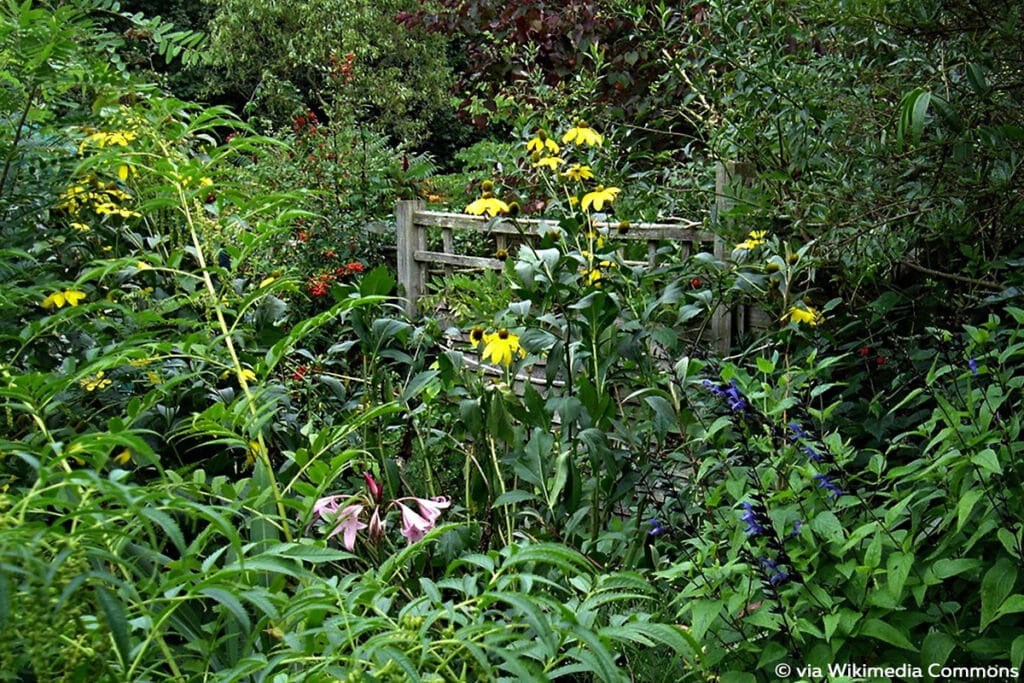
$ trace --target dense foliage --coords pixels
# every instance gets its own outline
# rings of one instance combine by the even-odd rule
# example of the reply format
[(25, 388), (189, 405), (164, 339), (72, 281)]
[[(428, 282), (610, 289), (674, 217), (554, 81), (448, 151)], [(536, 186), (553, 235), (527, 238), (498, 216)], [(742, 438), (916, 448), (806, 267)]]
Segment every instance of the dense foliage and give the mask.
[[(27, 2), (0, 5), (0, 425), (0, 679), (15, 681), (765, 680), (825, 677), (830, 665), (868, 666), (952, 679), (972, 667), (1012, 678), (1024, 663), (1024, 451), (1024, 308), (1021, 304), (1022, 8), (977, 2), (729, 3), (528, 2), (495, 10), (490, 3), (210, 2), (208, 14), (171, 3)], [(404, 315), (390, 251), (396, 199), (482, 216), (513, 231), (495, 250), (486, 237), (455, 237), (464, 250), (505, 261), (502, 272), (436, 274), (418, 319)], [(720, 236), (719, 244), (636, 241), (639, 221), (685, 215)], [(726, 311), (747, 312), (750, 323), (724, 349), (711, 334)], [(239, 112), (174, 96), (245, 96)], [(484, 127), (475, 143), (455, 119), (460, 112)]]

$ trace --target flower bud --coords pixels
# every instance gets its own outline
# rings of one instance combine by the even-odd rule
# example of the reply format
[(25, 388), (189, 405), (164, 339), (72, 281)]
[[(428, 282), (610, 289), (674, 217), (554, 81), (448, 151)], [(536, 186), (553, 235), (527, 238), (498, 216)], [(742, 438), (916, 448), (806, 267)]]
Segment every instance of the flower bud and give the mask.
[(486, 193), (493, 191), (494, 185), (493, 181), (489, 180), (485, 180), (481, 185), (482, 191)]

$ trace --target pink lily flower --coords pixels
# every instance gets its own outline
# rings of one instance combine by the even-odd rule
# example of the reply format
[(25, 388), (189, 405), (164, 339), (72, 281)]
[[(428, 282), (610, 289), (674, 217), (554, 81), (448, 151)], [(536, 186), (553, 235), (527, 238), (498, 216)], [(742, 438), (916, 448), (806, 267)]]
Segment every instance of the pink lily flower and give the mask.
[(451, 501), (446, 497), (440, 496), (428, 499), (416, 498), (411, 499), (417, 503), (419, 509), (420, 515), (428, 521), (433, 526), (441, 514), (441, 510), (450, 507)]
[(335, 519), (335, 529), (326, 537), (329, 539), (340, 533), (343, 535), (343, 546), (350, 552), (354, 550), (357, 533), (359, 530), (367, 528), (367, 524), (363, 523), (359, 518), (364, 506), (354, 504), (346, 507), (340, 511)]
[(400, 508), (402, 516), (402, 527), (401, 534), (406, 537), (410, 545), (422, 539), (425, 534), (433, 528), (433, 523), (429, 521), (402, 503), (395, 501)]

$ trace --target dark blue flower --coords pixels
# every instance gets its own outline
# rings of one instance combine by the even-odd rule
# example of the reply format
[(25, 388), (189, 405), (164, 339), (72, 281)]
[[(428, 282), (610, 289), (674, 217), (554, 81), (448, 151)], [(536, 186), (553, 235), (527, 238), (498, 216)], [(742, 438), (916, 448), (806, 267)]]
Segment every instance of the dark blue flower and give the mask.
[(765, 514), (748, 501), (744, 501), (742, 505), (745, 510), (740, 519), (747, 525), (745, 532), (749, 538), (761, 535), (767, 535), (767, 530), (765, 525), (768, 521)]
[(804, 451), (807, 455), (810, 460), (814, 462), (820, 462), (822, 458), (822, 455), (810, 446), (805, 446)]
[(795, 433), (789, 436), (790, 441), (795, 441), (802, 438), (804, 439), (808, 438), (808, 436), (797, 422), (792, 422), (787, 426)]
[(786, 581), (791, 577), (788, 573), (779, 568), (778, 562), (763, 557), (758, 560), (768, 571), (768, 581), (773, 586), (778, 586)]
[(661, 526), (660, 521), (656, 518), (651, 518), (648, 523), (653, 527), (648, 531), (648, 536), (652, 536), (652, 537), (667, 533), (667, 529)]
[(979, 372), (977, 363), (974, 358), (970, 358), (968, 362), (969, 367), (971, 371), (974, 376), (978, 376)]
[(803, 522), (800, 520), (795, 520), (793, 531), (789, 534), (789, 538), (793, 538), (799, 535), (800, 529), (802, 528)]
[(828, 475), (822, 474), (817, 474), (813, 477), (818, 483), (818, 488), (826, 489), (829, 493), (829, 498), (834, 499), (840, 497), (844, 492), (832, 481)]

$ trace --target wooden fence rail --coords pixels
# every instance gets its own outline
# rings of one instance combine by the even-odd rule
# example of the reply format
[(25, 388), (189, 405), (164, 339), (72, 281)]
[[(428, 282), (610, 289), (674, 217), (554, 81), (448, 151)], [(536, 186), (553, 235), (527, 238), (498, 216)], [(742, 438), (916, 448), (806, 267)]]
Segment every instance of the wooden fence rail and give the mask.
[[(425, 211), (425, 203), (417, 200), (398, 201), (396, 213), (397, 265), (399, 282), (404, 291), (406, 313), (414, 317), (417, 313), (417, 304), (425, 292), (427, 275), (432, 264), (465, 268), (503, 270), (504, 262), (497, 259), (455, 253), (455, 230), (490, 234), (496, 238), (496, 249), (506, 248), (510, 237), (538, 239), (557, 224), (553, 221), (538, 219), (497, 220), (457, 213)], [(597, 222), (598, 231), (606, 230), (618, 239), (647, 242), (647, 265), (654, 266), (660, 246), (666, 243), (680, 243), (686, 256), (695, 249), (710, 251), (720, 260), (725, 258), (725, 244), (718, 234), (701, 229), (702, 223), (686, 220), (680, 220), (669, 223), (633, 223), (625, 234), (617, 234), (618, 222)], [(719, 215), (728, 209), (735, 197), (728, 188), (741, 186), (747, 170), (744, 165), (731, 162), (719, 165), (716, 186), (716, 202), (712, 212), (712, 223), (717, 225)], [(743, 321), (743, 311), (730, 311), (720, 306), (713, 312), (709, 332), (719, 351), (726, 352), (738, 331), (734, 325), (734, 318)], [(428, 249), (428, 232), (432, 229), (441, 229), (441, 251)]]

